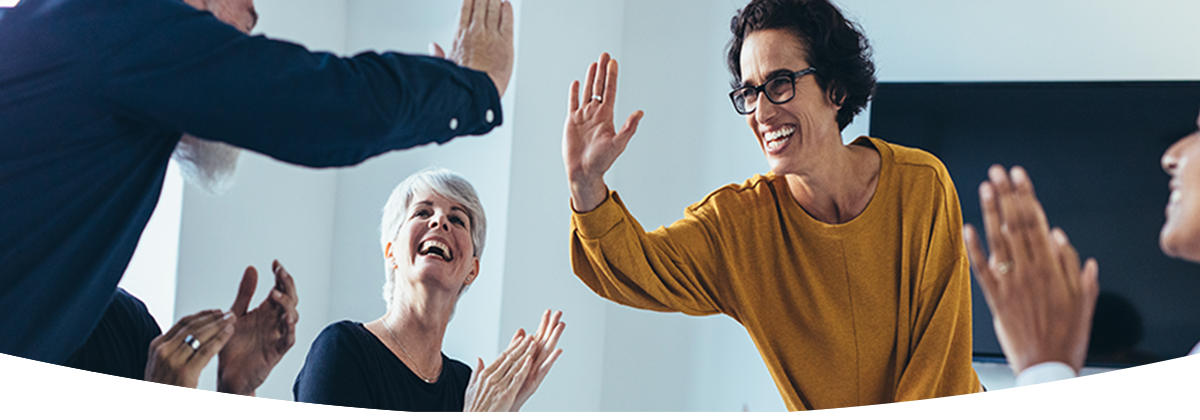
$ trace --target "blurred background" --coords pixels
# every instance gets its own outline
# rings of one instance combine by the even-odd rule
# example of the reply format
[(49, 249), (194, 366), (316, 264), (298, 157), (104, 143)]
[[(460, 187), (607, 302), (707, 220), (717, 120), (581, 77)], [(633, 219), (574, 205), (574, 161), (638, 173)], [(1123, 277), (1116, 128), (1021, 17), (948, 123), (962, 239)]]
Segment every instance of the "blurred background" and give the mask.
[[(610, 52), (621, 64), (617, 113), (619, 121), (638, 108), (647, 112), (638, 133), (606, 178), (648, 230), (675, 221), (686, 207), (722, 185), (739, 182), (768, 169), (744, 118), (736, 114), (727, 99), (730, 78), (724, 60), (730, 20), (745, 0), (516, 0), (516, 68), (503, 103), (505, 124), (489, 134), (380, 156), (352, 168), (316, 170), (286, 164), (252, 153), (243, 153), (233, 189), (218, 198), (184, 185), (174, 170), (122, 285), (144, 300), (166, 330), (178, 318), (207, 308), (229, 308), (245, 265), (258, 266), (261, 284), (254, 305), (267, 296), (270, 261), (278, 258), (297, 280), (301, 315), (296, 344), (258, 391), (258, 396), (291, 401), (291, 387), (313, 339), (326, 325), (344, 319), (368, 321), (383, 315), (381, 253), (377, 242), (380, 211), (392, 188), (415, 170), (436, 164), (461, 173), (478, 189), (489, 219), (488, 243), (477, 282), (462, 299), (446, 335), (445, 354), (464, 361), (494, 358), (518, 327), (535, 328), (543, 309), (562, 309), (568, 326), (560, 345), (565, 352), (525, 410), (546, 411), (780, 411), (786, 409), (748, 334), (734, 321), (724, 315), (700, 318), (627, 309), (597, 297), (572, 274), (568, 257), (569, 197), (559, 149), (568, 88), (602, 52)], [(872, 45), (880, 82), (1200, 80), (1200, 1), (1037, 0), (981, 1), (941, 0), (835, 0), (849, 18), (860, 23)], [(372, 50), (425, 54), (430, 41), (449, 49), (461, 4), (457, 1), (363, 0), (257, 0), (259, 34), (343, 55)], [(990, 390), (1011, 385), (1011, 374), (1003, 364), (987, 363), (976, 366)], [(955, 174), (961, 196), (985, 177), (986, 166)], [(842, 133), (846, 141), (868, 133), (869, 109)], [(216, 363), (201, 378), (201, 388), (214, 389)]]

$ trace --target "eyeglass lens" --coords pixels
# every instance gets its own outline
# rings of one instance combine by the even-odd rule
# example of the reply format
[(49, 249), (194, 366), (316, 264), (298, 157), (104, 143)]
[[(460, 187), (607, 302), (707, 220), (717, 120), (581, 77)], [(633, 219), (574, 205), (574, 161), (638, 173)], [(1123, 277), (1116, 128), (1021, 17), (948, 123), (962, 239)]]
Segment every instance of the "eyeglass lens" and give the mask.
[[(794, 94), (794, 78), (789, 75), (782, 75), (768, 81), (762, 88), (763, 91), (770, 101), (777, 104), (784, 103), (790, 100)], [(737, 109), (740, 113), (747, 114), (753, 112), (757, 109), (759, 95), (757, 89), (753, 87), (747, 87), (737, 91), (734, 102)]]

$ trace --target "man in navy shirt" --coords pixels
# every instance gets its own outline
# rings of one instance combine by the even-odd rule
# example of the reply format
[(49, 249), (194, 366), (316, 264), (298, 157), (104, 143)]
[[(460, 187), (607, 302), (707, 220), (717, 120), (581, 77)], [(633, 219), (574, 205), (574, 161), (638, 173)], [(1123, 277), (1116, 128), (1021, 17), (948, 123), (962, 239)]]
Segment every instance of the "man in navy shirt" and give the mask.
[[(502, 122), (499, 100), (512, 73), (512, 6), (499, 0), (466, 0), (451, 58), (366, 53), (350, 58), (310, 52), (300, 46), (238, 31), (255, 20), (251, 0), (196, 0), (214, 13), (200, 11), (179, 0), (23, 0), (0, 18), (0, 353), (60, 364), (87, 338), (106, 308), (158, 198), (169, 159), (183, 132), (252, 150), (292, 163), (314, 167), (347, 166), (387, 151), (487, 132)], [(238, 27), (222, 23), (214, 14)]]

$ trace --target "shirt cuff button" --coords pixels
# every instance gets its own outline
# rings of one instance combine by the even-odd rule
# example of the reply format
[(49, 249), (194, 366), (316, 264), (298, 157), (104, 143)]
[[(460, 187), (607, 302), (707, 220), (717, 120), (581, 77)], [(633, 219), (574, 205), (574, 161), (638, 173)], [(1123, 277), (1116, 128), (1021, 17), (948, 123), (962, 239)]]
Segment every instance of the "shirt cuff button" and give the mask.
[(457, 118), (452, 118), (449, 122), (449, 129), (452, 131), (457, 130), (458, 126), (458, 122)]
[(493, 110), (489, 109), (485, 111), (485, 121), (490, 124), (494, 121), (494, 114)]

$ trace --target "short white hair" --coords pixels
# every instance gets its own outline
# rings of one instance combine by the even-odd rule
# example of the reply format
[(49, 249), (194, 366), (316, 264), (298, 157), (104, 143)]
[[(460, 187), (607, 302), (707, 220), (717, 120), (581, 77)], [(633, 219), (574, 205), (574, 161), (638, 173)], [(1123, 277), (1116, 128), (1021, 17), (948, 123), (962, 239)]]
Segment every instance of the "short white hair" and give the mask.
[[(392, 241), (407, 219), (406, 213), (414, 198), (419, 192), (431, 192), (442, 196), (463, 206), (469, 220), (474, 257), (481, 258), (486, 238), (486, 218), (483, 207), (473, 186), (462, 176), (450, 170), (434, 166), (418, 171), (397, 185), (382, 210), (382, 219), (380, 229), (380, 239), (381, 249), (386, 249), (388, 243)], [(384, 260), (386, 279), (383, 288), (383, 297), (390, 310), (395, 283), (394, 272), (384, 250)]]

